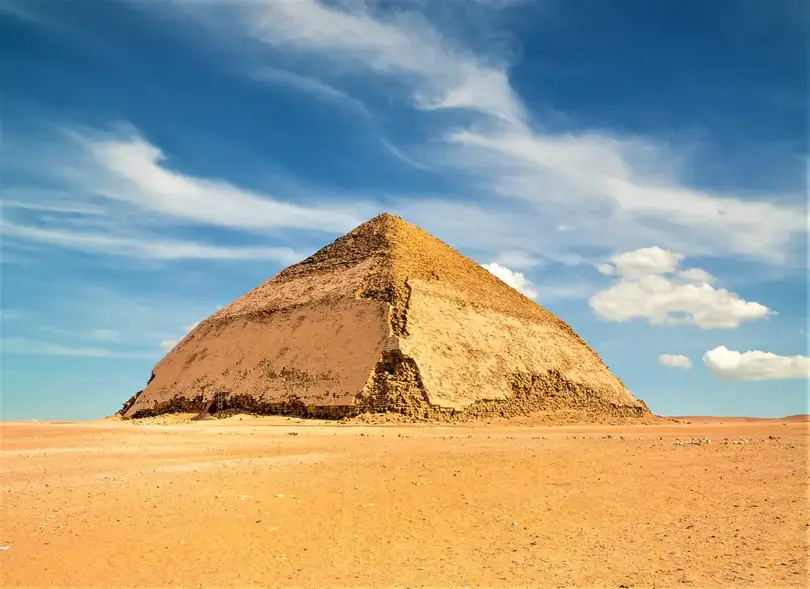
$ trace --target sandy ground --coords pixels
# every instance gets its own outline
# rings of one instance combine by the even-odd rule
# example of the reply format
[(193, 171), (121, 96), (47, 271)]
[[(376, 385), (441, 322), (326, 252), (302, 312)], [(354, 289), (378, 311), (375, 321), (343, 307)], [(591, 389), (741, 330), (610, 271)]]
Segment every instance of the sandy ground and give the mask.
[[(771, 421), (686, 418), (691, 424), (556, 427), (489, 425), (441, 427), (402, 425), (352, 425), (248, 416), (195, 422), (3, 423), (0, 471), (0, 582), (4, 586), (51, 587), (491, 587), (806, 587), (808, 583), (808, 422), (799, 418)], [(677, 445), (676, 441), (710, 437), (710, 445)]]

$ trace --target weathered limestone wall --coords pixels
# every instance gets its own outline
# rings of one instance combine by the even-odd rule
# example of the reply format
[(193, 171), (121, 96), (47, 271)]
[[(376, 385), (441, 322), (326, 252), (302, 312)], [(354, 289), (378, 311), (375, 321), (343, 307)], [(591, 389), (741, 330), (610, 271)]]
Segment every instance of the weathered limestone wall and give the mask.
[(597, 355), (569, 332), (558, 329), (552, 324), (512, 317), (463, 301), (463, 294), (450, 291), (438, 282), (408, 280), (411, 289), (407, 313), (407, 330), (410, 335), (402, 338), (400, 344), (403, 355), (413, 359), (430, 403), (446, 409), (463, 410), (478, 402), (487, 400), (502, 401), (530, 392), (535, 395), (576, 396), (574, 388), (589, 393), (591, 397), (608, 405), (643, 407), (601, 361)]
[(420, 229), (390, 215), (379, 215), (299, 263), (286, 269), (202, 322), (156, 365), (147, 388), (125, 403), (124, 418), (173, 411), (207, 411), (242, 410), (260, 413), (289, 413), (338, 417), (368, 411), (395, 411), (420, 419), (452, 419), (490, 415), (516, 415), (536, 411), (571, 409), (608, 415), (631, 416), (649, 413), (644, 403), (636, 400), (569, 325), (493, 276), (482, 267)]
[(213, 318), (201, 324), (154, 368), (155, 377), (124, 415), (130, 417), (169, 402), (177, 395), (191, 400), (202, 395), (201, 403), (188, 405), (187, 410), (202, 410), (215, 394), (224, 392), (230, 397), (247, 395), (258, 404), (272, 405), (295, 399), (304, 405), (331, 406), (351, 406), (380, 358), (389, 336), (387, 305), (367, 299), (342, 298), (308, 305), (306, 309), (286, 309), (265, 316)]

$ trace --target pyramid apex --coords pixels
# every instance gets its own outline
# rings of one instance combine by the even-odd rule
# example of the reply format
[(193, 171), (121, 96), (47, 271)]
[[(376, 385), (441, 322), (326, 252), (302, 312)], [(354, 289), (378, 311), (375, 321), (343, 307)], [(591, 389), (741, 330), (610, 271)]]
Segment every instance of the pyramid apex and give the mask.
[(357, 229), (359, 229), (368, 226), (376, 227), (382, 225), (393, 226), (401, 224), (412, 225), (400, 216), (387, 212), (383, 212), (360, 225)]
[(370, 220), (405, 220), (400, 217), (392, 213), (387, 212), (383, 212)]

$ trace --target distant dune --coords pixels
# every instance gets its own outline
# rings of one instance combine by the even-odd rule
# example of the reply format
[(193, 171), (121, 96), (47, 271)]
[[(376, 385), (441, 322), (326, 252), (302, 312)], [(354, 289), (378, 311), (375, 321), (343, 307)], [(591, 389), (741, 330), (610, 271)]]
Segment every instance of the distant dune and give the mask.
[(728, 423), (737, 422), (779, 421), (788, 422), (810, 422), (810, 414), (798, 414), (789, 416), (769, 418), (765, 417), (729, 416), (725, 417), (717, 416), (670, 416), (668, 418), (683, 421), (708, 422), (713, 423), (724, 422)]

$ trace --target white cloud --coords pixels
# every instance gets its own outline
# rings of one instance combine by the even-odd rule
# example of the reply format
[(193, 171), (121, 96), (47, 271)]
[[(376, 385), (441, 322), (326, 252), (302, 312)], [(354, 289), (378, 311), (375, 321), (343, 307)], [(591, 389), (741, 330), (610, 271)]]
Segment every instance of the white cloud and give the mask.
[(612, 271), (619, 276), (618, 281), (608, 288), (590, 298), (590, 306), (598, 317), (608, 321), (621, 322), (639, 318), (645, 319), (654, 325), (691, 323), (705, 329), (735, 328), (742, 322), (763, 319), (774, 313), (769, 308), (759, 303), (746, 301), (735, 293), (700, 281), (712, 276), (700, 269), (689, 269), (686, 277), (673, 275), (682, 256), (654, 248), (629, 252), (613, 258)]
[(533, 299), (537, 298), (538, 294), (535, 286), (526, 278), (524, 274), (510, 269), (497, 263), (482, 264), (482, 266), (495, 276), (511, 287), (520, 292), (529, 298)]
[(371, 117), (369, 112), (363, 103), (345, 92), (325, 83), (317, 78), (275, 68), (269, 67), (264, 67), (253, 73), (253, 78), (259, 81), (285, 85), (309, 94), (314, 97), (343, 107), (365, 117)]
[(495, 262), (501, 265), (513, 268), (524, 269), (535, 267), (540, 264), (540, 260), (538, 258), (527, 252), (519, 250), (511, 250), (503, 252), (496, 257)]
[(523, 126), (488, 132), (454, 131), (447, 135), (447, 140), (459, 148), (448, 161), (474, 178), (496, 194), (530, 203), (536, 207), (539, 219), (550, 231), (559, 224), (592, 227), (590, 231), (572, 231), (559, 234), (582, 244), (638, 247), (642, 241), (657, 241), (666, 247), (690, 254), (739, 255), (780, 262), (799, 252), (800, 236), (806, 233), (808, 217), (796, 194), (791, 195), (796, 205), (779, 205), (773, 195), (766, 194), (751, 198), (693, 188), (683, 183), (677, 168), (677, 158), (671, 151), (643, 138), (624, 139), (593, 133), (558, 135), (537, 133)]
[[(288, 247), (274, 247), (272, 229), (288, 228), (340, 233), (350, 230), (378, 211), (357, 199), (309, 198), (298, 191), (291, 190), (300, 200), (296, 203), (283, 201), (264, 194), (242, 189), (227, 182), (180, 173), (167, 167), (164, 154), (129, 127), (108, 132), (73, 127), (54, 134), (20, 139), (7, 160), (7, 169), (25, 176), (34, 175), (52, 188), (43, 191), (27, 184), (6, 186), (6, 194), (12, 197), (3, 201), (3, 218), (0, 222), (5, 248), (35, 243), (98, 254), (164, 260), (213, 259), (225, 260), (270, 259), (289, 265), (305, 256)], [(188, 237), (188, 228), (195, 225), (210, 225), (253, 234), (248, 244), (204, 243)], [(8, 263), (10, 256), (4, 251), (3, 261)]]
[[(329, 78), (361, 71), (385, 77), (396, 77), (420, 109), (464, 109), (478, 115), (467, 129), (457, 129), (458, 118), (447, 118), (443, 133), (441, 118), (432, 120), (445, 142), (432, 142), (420, 160), (431, 162), (431, 169), (461, 172), (460, 181), (472, 180), (476, 189), (485, 193), (490, 209), (504, 209), (504, 198), (529, 204), (537, 251), (569, 255), (580, 247), (630, 249), (652, 242), (689, 255), (743, 256), (777, 262), (799, 258), (808, 220), (801, 193), (744, 195), (690, 186), (684, 177), (683, 157), (661, 142), (642, 137), (622, 137), (603, 132), (554, 133), (542, 131), (543, 122), (530, 121), (520, 97), (510, 83), (507, 60), (477, 55), (442, 33), (418, 11), (419, 3), (389, 11), (375, 3), (345, 1), (328, 4), (310, 0), (291, 2), (231, 3), (221, 0), (199, 4), (178, 0), (186, 14), (209, 16), (211, 27), (226, 35), (240, 34), (252, 37), (267, 45), (269, 56), (284, 51), (322, 58), (314, 64), (329, 72)], [(498, 235), (505, 242), (513, 238), (507, 234)]]
[(87, 188), (96, 194), (112, 200), (122, 201), (132, 206), (191, 222), (243, 229), (255, 230), (276, 227), (287, 227), (339, 232), (348, 231), (366, 219), (351, 213), (352, 207), (329, 206), (307, 207), (278, 200), (236, 187), (226, 182), (185, 175), (165, 167), (165, 156), (160, 149), (135, 134), (122, 138), (90, 138), (74, 133), (73, 136), (92, 158), (97, 166)]
[(160, 349), (166, 352), (170, 351), (178, 344), (180, 340), (174, 339), (175, 340), (169, 339), (165, 339), (160, 341), (159, 346)]
[(704, 270), (697, 268), (691, 268), (680, 271), (678, 275), (685, 280), (699, 284), (711, 284), (716, 279), (710, 274)]
[(784, 379), (801, 379), (810, 378), (810, 357), (798, 355), (794, 356), (782, 356), (768, 352), (758, 351), (751, 351), (741, 352), (729, 350), (723, 345), (706, 352), (703, 357), (703, 361), (712, 373), (719, 378), (733, 380), (756, 381)]
[(658, 358), (658, 362), (661, 366), (685, 369), (688, 369), (692, 367), (691, 361), (688, 357), (683, 355), (661, 354)]
[(615, 268), (612, 264), (608, 263), (602, 263), (597, 266), (598, 271), (605, 275), (614, 275), (616, 272)]
[(50, 230), (0, 221), (0, 229), (5, 236), (28, 240), (86, 252), (117, 256), (163, 260), (213, 259), (226, 260), (253, 259), (271, 259), (286, 263), (293, 263), (305, 257), (289, 248), (259, 247), (236, 247), (208, 245), (190, 241), (150, 239), (141, 239), (133, 237), (119, 237), (107, 234), (89, 233), (66, 230)]
[(379, 140), (381, 145), (392, 155), (399, 160), (416, 169), (427, 171), (431, 171), (431, 168), (421, 162), (417, 161), (386, 139), (380, 136)]
[(553, 283), (544, 283), (534, 285), (540, 294), (540, 302), (547, 303), (564, 300), (581, 299), (587, 299), (591, 296), (598, 290), (597, 286), (591, 283), (578, 283), (574, 282), (570, 283)]
[[(404, 91), (418, 108), (467, 110), (468, 118), (430, 116), (437, 139), (403, 153), (396, 145), (382, 143), (394, 156), (417, 167), (429, 161), (431, 170), (451, 176), (460, 194), (474, 194), (476, 203), (430, 197), (417, 205), (389, 194), (390, 206), (421, 213), (408, 219), (427, 225), (439, 236), (457, 236), (453, 243), (489, 251), (488, 259), (498, 261), (493, 252), (516, 250), (566, 263), (581, 263), (583, 250), (601, 257), (606, 250), (626, 250), (651, 242), (688, 255), (747, 256), (769, 261), (788, 261), (808, 225), (803, 203), (792, 205), (766, 201), (774, 195), (739, 195), (690, 187), (679, 170), (680, 156), (666, 146), (647, 138), (617, 137), (607, 132), (555, 133), (543, 131), (543, 121), (531, 121), (509, 78), (507, 60), (475, 53), (441, 32), (418, 11), (419, 3), (388, 9), (377, 3), (353, 2), (324, 3), (315, 1), (234, 3), (223, 0), (196, 2), (174, 0), (184, 15), (207, 18), (211, 28), (223, 35), (258, 40), (269, 63), (302, 63), (301, 56), (320, 58), (307, 61), (306, 73), (274, 69), (266, 70), (271, 79), (347, 105), (341, 90), (329, 83), (341, 76), (355, 77), (359, 71), (397, 82), (382, 85), (387, 99), (396, 99), (395, 92)], [(357, 194), (343, 200), (316, 198), (305, 204), (245, 189), (215, 178), (203, 178), (181, 173), (161, 150), (133, 132), (104, 137), (94, 133), (74, 133), (87, 158), (55, 168), (80, 170), (69, 185), (74, 193), (88, 193), (160, 219), (162, 223), (208, 224), (265, 234), (267, 228), (286, 227), (343, 233), (379, 211), (373, 204), (357, 203)], [(440, 212), (467, 207), (463, 215), (487, 230), (474, 233)], [(165, 10), (166, 3), (146, 3), (146, 9)], [(365, 90), (382, 87), (364, 78)], [(277, 59), (281, 53), (296, 55), (293, 59)]]
[(248, 34), (274, 48), (281, 47), (302, 52), (318, 52), (328, 60), (339, 61), (342, 66), (406, 78), (413, 88), (413, 100), (418, 107), (428, 109), (443, 109), (456, 108), (474, 110), (508, 121), (517, 122), (524, 118), (523, 106), (514, 94), (505, 71), (501, 67), (485, 64), (474, 55), (455, 46), (442, 36), (416, 11), (399, 11), (385, 15), (372, 12), (368, 5), (356, 3), (345, 6), (328, 6), (314, 0), (299, 0), (294, 2), (272, 2), (240, 4), (236, 16)]
[[(487, 252), (486, 258), (506, 266), (524, 270), (533, 265), (532, 260), (541, 263), (550, 261), (568, 266), (575, 266), (588, 263), (580, 254), (557, 250), (557, 240), (551, 235), (538, 232), (537, 225), (530, 213), (512, 208), (505, 209), (468, 201), (433, 199), (407, 199), (401, 198), (392, 203), (391, 211), (414, 223), (458, 249), (467, 249), (471, 252)], [(519, 264), (512, 264), (510, 258), (514, 252), (521, 252), (517, 256)], [(488, 252), (502, 252), (493, 255)], [(484, 256), (475, 256), (481, 260)], [(477, 230), (471, 231), (471, 226)]]
[(36, 199), (38, 202), (32, 202), (20, 200), (10, 200), (6, 199), (0, 200), (0, 207), (5, 208), (58, 213), (62, 213), (86, 215), (105, 215), (104, 211), (101, 207), (78, 204), (71, 204), (63, 202), (42, 202), (41, 198), (48, 195), (48, 191), (30, 190), (25, 191), (27, 198)]
[(3, 354), (58, 356), (70, 356), (94, 358), (117, 358), (122, 359), (145, 358), (153, 358), (154, 354), (143, 351), (121, 351), (95, 347), (87, 347), (71, 346), (22, 338), (7, 338), (2, 341)]
[(623, 253), (613, 257), (611, 261), (615, 269), (615, 273), (627, 278), (642, 277), (647, 275), (670, 274), (677, 268), (684, 256), (658, 247), (649, 247)]

